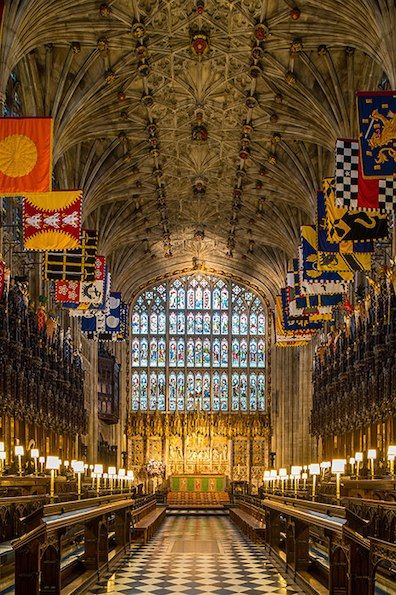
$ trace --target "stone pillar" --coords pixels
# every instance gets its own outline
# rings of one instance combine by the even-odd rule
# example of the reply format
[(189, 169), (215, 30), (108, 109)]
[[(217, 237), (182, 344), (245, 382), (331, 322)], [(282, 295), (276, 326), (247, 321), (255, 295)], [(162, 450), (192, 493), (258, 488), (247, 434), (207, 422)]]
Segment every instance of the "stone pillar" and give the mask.
[(88, 417), (88, 430), (86, 443), (88, 447), (87, 457), (89, 462), (95, 462), (97, 458), (98, 432), (98, 347), (96, 342), (87, 340), (83, 338), (83, 349), (85, 377), (85, 405)]
[(316, 441), (309, 435), (309, 425), (312, 402), (312, 369), (313, 347), (311, 343), (304, 347), (294, 348), (272, 348), (272, 409), (271, 413), (272, 435), (272, 449), (276, 454), (276, 468), (294, 464), (301, 465), (308, 464), (316, 459)]

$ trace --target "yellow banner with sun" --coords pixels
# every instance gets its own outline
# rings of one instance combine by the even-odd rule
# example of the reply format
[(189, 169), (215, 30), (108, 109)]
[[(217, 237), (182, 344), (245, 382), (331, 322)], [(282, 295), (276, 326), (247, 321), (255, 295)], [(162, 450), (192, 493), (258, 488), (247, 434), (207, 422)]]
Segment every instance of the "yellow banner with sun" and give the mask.
[(14, 117), (10, 118), (0, 118), (0, 195), (20, 195), (26, 192), (45, 192), (51, 190), (53, 127), (52, 118), (25, 118)]

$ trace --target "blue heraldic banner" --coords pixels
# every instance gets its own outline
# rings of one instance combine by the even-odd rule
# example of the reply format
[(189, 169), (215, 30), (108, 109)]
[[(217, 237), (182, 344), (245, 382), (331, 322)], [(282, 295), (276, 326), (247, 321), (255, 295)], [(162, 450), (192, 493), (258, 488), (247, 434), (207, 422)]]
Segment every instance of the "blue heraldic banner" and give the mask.
[(81, 318), (81, 331), (90, 339), (97, 339), (101, 341), (121, 341), (125, 339), (127, 335), (128, 319), (128, 306), (122, 301), (120, 292), (111, 292), (108, 304), (108, 310), (88, 313)]
[(282, 310), (283, 324), (286, 331), (313, 330), (317, 330), (321, 329), (323, 325), (322, 322), (315, 322), (310, 320), (309, 316), (295, 316), (291, 317), (289, 314), (288, 301), (287, 291), (284, 287), (282, 290), (281, 288)]
[(396, 90), (386, 92), (357, 92), (358, 117), (360, 133), (359, 137), (363, 174), (363, 178), (392, 178), (396, 173)]
[(291, 315), (320, 313), (325, 314), (331, 312), (333, 307), (342, 303), (344, 297), (342, 293), (302, 295), (301, 291), (300, 282), (299, 262), (298, 259), (293, 259), (293, 270), (288, 272), (287, 278), (288, 282), (288, 287), (289, 309)]

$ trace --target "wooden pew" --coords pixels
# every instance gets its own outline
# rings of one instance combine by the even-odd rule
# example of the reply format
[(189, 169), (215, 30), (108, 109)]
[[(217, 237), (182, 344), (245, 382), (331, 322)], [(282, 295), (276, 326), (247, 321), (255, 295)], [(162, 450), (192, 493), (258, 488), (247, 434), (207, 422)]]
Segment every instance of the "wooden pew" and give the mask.
[(265, 538), (265, 522), (263, 514), (261, 510), (253, 505), (240, 501), (236, 507), (230, 508), (229, 513), (231, 520), (236, 523), (243, 532), (254, 542), (262, 542)]
[(142, 508), (134, 517), (133, 538), (146, 544), (151, 538), (159, 527), (166, 516), (166, 506), (162, 505), (156, 505), (156, 502), (153, 500)]

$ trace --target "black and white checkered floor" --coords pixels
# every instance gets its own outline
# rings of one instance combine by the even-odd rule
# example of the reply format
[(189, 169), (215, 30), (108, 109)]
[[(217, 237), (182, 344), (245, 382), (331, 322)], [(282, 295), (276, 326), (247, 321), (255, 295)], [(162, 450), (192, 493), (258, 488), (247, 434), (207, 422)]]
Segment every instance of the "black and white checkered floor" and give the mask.
[(249, 543), (226, 516), (172, 516), (167, 518), (159, 531), (149, 544), (134, 546), (128, 555), (121, 562), (112, 576), (95, 587), (90, 593), (113, 593), (159, 595), (182, 594), (196, 595), (207, 593), (221, 595), (240, 593), (251, 595), (266, 593), (288, 594), (303, 593), (289, 578), (285, 579), (275, 568), (266, 555), (262, 546)]

